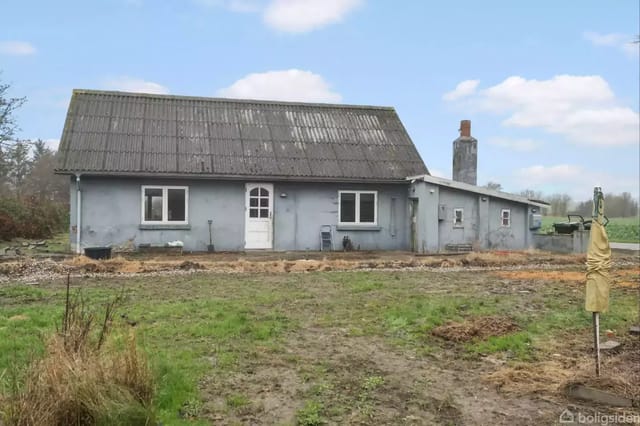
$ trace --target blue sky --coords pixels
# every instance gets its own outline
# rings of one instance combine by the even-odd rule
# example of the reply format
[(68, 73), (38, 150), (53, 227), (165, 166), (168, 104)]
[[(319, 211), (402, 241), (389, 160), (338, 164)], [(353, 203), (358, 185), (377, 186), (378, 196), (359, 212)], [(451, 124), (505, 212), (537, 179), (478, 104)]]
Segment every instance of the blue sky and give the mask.
[(28, 101), (17, 114), (21, 138), (43, 138), (55, 145), (61, 133), (72, 88), (106, 89), (204, 96), (218, 96), (394, 106), (432, 174), (451, 177), (452, 141), (457, 137), (460, 119), (472, 119), (472, 133), (479, 141), (479, 185), (494, 180), (513, 193), (529, 187), (547, 193), (568, 192), (577, 200), (590, 199), (593, 185), (601, 185), (606, 192), (628, 191), (638, 198), (640, 153), (639, 148), (639, 45), (630, 43), (639, 33), (640, 10), (637, 0), (561, 2), (458, 1), (448, 2), (360, 0), (152, 0), (50, 1), (4, 0), (0, 8), (4, 19), (0, 34), (0, 69), (14, 96), (26, 96)]

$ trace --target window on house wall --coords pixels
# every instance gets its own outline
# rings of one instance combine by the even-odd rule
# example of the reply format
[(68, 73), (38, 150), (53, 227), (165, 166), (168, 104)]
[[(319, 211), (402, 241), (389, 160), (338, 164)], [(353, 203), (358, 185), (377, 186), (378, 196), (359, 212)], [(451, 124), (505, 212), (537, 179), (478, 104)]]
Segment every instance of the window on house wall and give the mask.
[(454, 211), (453, 226), (456, 227), (462, 227), (463, 225), (463, 209), (461, 208), (455, 208)]
[(174, 186), (142, 186), (142, 218), (141, 222), (144, 224), (188, 224), (188, 187)]
[(501, 212), (501, 226), (506, 227), (510, 227), (511, 223), (511, 213), (510, 209), (502, 209)]
[(249, 218), (269, 218), (269, 191), (265, 188), (259, 187), (261, 188), (254, 188), (250, 191), (249, 196)]
[(377, 191), (339, 191), (339, 224), (352, 224), (375, 225), (377, 222)]

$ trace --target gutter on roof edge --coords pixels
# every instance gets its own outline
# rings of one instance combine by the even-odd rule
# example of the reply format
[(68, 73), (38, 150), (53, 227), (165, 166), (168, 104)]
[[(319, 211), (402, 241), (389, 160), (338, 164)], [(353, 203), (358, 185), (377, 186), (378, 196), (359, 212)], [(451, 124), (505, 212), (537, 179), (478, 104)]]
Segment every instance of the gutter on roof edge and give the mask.
[(139, 178), (191, 179), (194, 180), (213, 180), (236, 181), (261, 181), (266, 182), (273, 181), (301, 182), (309, 183), (313, 182), (330, 183), (348, 183), (393, 184), (408, 184), (407, 178), (391, 179), (387, 180), (381, 179), (354, 178), (308, 177), (302, 176), (298, 177), (278, 176), (238, 175), (214, 175), (163, 173), (155, 173), (105, 172), (75, 171), (55, 169), (54, 173), (60, 175), (76, 175), (80, 173), (86, 177), (106, 177)]
[[(548, 203), (537, 200), (532, 200), (513, 194), (482, 188), (476, 185), (472, 185), (444, 178), (439, 178), (434, 176), (422, 174), (424, 175), (419, 175), (407, 177), (406, 180), (412, 182), (418, 180), (436, 185), (441, 185), (446, 187), (463, 191), (470, 191), (488, 196), (507, 200), (523, 204), (536, 206), (542, 208), (546, 208), (550, 206)], [(432, 182), (425, 180), (427, 176), (435, 181)], [(465, 188), (465, 186), (470, 187), (472, 188)]]

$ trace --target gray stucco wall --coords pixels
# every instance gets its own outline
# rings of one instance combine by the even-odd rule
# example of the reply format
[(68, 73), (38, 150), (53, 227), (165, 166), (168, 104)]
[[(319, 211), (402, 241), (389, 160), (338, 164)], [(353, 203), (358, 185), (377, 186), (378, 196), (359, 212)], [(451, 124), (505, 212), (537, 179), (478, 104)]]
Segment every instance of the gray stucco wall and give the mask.
[[(532, 233), (529, 229), (529, 215), (532, 207), (527, 205), (498, 198), (485, 196), (472, 192), (455, 189), (416, 180), (409, 188), (409, 196), (418, 199), (417, 231), (418, 251), (423, 252), (444, 251), (446, 244), (471, 244), (476, 249), (492, 249), (519, 250), (533, 247)], [(453, 221), (455, 208), (463, 208), (464, 218), (462, 227), (454, 227)], [(501, 223), (501, 209), (511, 209), (511, 227), (503, 227)]]
[[(443, 206), (444, 214), (444, 220), (438, 220), (439, 238), (439, 248), (443, 250), (446, 244), (475, 244), (478, 240), (478, 198), (476, 194), (461, 191), (457, 191), (445, 188), (441, 188), (440, 193), (439, 204)], [(463, 208), (463, 221), (462, 226), (454, 226), (454, 211), (458, 208)]]
[[(528, 225), (528, 209), (526, 205), (515, 203), (499, 199), (491, 198), (486, 202), (489, 202), (489, 213), (488, 220), (489, 224), (488, 241), (488, 249), (502, 249), (513, 250), (531, 248), (533, 244)], [(511, 224), (508, 228), (501, 225), (501, 211), (504, 209), (510, 209), (511, 213)]]
[[(344, 236), (349, 236), (355, 248), (359, 247), (363, 250), (405, 250), (409, 249), (408, 230), (408, 211), (406, 185), (376, 185), (300, 183), (275, 183), (274, 184), (274, 250), (318, 250), (320, 243), (320, 225), (332, 225), (334, 250), (342, 250), (342, 240)], [(338, 190), (378, 190), (378, 212), (377, 229), (372, 231), (362, 230), (357, 227), (338, 227), (338, 194)], [(283, 193), (287, 193), (286, 199), (279, 196)]]
[(587, 252), (590, 235), (590, 231), (576, 231), (571, 234), (555, 234), (549, 235), (533, 234), (533, 244), (536, 249), (547, 251), (563, 253), (585, 253)]
[[(216, 251), (244, 251), (245, 227), (245, 182), (225, 181), (108, 178), (81, 177), (82, 199), (82, 220), (81, 247), (98, 246), (136, 246), (143, 243), (162, 245), (169, 241), (181, 240), (186, 250), (205, 251), (209, 240), (207, 219), (213, 220), (213, 234)], [(341, 250), (343, 236), (348, 235), (355, 246), (363, 250), (405, 250), (409, 248), (408, 234), (407, 185), (368, 185), (272, 182), (274, 186), (273, 237), (273, 250), (318, 250), (320, 243), (320, 225), (331, 225), (334, 233), (334, 249)], [(189, 187), (189, 230), (150, 230), (140, 229), (141, 215), (141, 185), (173, 185)], [(378, 225), (375, 230), (344, 229), (338, 228), (338, 190), (378, 190)], [(76, 223), (76, 198), (75, 183), (72, 179), (70, 187), (71, 215), (71, 245), (75, 248), (76, 236), (72, 229)]]

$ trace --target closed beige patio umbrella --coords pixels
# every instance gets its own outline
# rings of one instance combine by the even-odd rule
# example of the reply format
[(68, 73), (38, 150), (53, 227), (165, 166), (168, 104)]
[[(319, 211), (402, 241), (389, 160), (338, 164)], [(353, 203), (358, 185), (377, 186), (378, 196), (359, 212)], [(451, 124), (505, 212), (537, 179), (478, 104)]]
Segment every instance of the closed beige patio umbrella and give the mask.
[(593, 313), (595, 358), (596, 364), (596, 375), (600, 376), (600, 352), (599, 329), (599, 313), (608, 311), (609, 303), (610, 277), (609, 272), (611, 265), (611, 250), (605, 227), (606, 223), (606, 218), (604, 214), (604, 196), (600, 187), (594, 187), (592, 220), (590, 232), (590, 239), (587, 254), (586, 291), (585, 309)]

